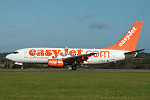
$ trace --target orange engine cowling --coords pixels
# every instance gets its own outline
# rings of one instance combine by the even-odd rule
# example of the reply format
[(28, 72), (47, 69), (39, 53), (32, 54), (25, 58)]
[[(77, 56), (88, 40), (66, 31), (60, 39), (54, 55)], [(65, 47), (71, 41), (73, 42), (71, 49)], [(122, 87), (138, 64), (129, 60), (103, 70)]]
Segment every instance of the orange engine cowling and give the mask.
[(48, 66), (55, 67), (64, 67), (64, 61), (60, 59), (49, 59), (48, 62)]

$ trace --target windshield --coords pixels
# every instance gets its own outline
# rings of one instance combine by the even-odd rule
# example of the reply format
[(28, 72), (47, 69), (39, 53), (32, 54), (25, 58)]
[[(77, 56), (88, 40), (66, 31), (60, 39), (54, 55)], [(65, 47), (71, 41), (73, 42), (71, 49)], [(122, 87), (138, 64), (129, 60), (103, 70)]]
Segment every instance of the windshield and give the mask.
[(10, 54), (18, 54), (18, 52), (10, 52)]

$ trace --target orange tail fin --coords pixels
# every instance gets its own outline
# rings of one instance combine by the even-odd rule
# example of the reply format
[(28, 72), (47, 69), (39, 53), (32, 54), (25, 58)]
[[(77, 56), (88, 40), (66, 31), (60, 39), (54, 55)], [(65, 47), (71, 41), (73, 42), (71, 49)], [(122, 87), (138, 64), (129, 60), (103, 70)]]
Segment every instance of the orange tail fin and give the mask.
[(137, 21), (131, 28), (123, 37), (118, 43), (112, 46), (106, 47), (101, 49), (107, 49), (120, 50), (135, 51), (139, 36), (140, 32), (142, 27), (143, 21)]

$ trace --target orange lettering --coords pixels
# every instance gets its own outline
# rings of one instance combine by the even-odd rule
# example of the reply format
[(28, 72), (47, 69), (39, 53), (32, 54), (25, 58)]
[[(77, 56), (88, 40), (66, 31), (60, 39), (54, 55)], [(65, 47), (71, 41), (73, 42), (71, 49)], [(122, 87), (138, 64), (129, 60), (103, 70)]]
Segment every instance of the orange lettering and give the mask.
[(44, 56), (44, 50), (40, 49), (38, 50), (37, 51), (37, 56)]
[(81, 55), (83, 53), (80, 53), (84, 51), (80, 49), (78, 50), (76, 51), (78, 51), (78, 55)]
[(62, 57), (66, 57), (68, 53), (68, 50), (70, 49), (64, 48), (64, 53), (62, 52), (60, 52), (60, 54)]
[(51, 57), (53, 58), (57, 58), (59, 53), (61, 50), (56, 51), (58, 50), (52, 50), (54, 54), (55, 55)]
[[(90, 50), (86, 51), (86, 54), (89, 54), (89, 52), (92, 53), (92, 52), (93, 51)], [(91, 57), (90, 55), (89, 57)]]
[(94, 57), (98, 57), (99, 53), (99, 51), (93, 51), (93, 53), (97, 52), (98, 53), (92, 56)]
[(45, 52), (47, 53), (44, 55), (48, 56), (51, 56), (51, 50), (46, 50)]
[(69, 54), (71, 57), (76, 56), (75, 53), (76, 55), (76, 51), (75, 50), (71, 50), (69, 53)]
[(35, 56), (36, 54), (36, 50), (35, 49), (31, 49), (29, 52), (30, 57), (31, 56)]
[(100, 51), (100, 56), (101, 58), (103, 53), (105, 58), (107, 53), (108, 55), (108, 59), (110, 56), (110, 55), (109, 51)]

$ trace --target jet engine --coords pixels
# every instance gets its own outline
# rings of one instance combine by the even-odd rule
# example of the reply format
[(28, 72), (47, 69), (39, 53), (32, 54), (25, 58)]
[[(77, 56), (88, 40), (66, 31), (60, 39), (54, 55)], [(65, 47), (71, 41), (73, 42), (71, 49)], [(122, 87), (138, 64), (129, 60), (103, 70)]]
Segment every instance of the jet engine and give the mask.
[(49, 59), (48, 62), (48, 66), (55, 67), (64, 67), (64, 61), (60, 59)]

